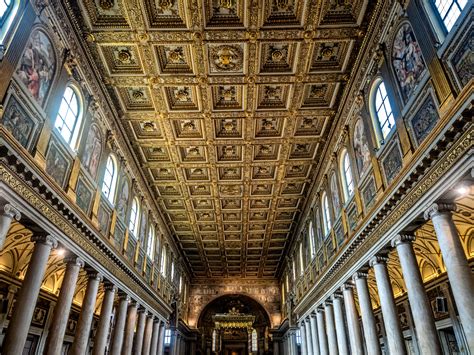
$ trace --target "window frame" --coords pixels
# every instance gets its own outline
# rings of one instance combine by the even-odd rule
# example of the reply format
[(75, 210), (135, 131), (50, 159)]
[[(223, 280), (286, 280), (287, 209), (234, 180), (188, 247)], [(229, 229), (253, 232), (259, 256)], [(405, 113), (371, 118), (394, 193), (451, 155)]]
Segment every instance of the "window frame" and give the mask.
[[(62, 95), (60, 105), (53, 124), (54, 128), (59, 135), (69, 147), (71, 149), (76, 153), (79, 146), (80, 139), (80, 135), (83, 126), (84, 104), (81, 92), (79, 88), (75, 84), (70, 82), (66, 86)], [(75, 119), (72, 128), (69, 127), (66, 122), (68, 113), (72, 113), (74, 114)], [(73, 113), (70, 104), (73, 98), (75, 98), (77, 105), (77, 114)], [(64, 118), (60, 112), (63, 102), (67, 105), (65, 116)], [(70, 89), (72, 94), (71, 98), (68, 103), (65, 98), (66, 92)], [(63, 133), (66, 128), (70, 133), (68, 140)], [(61, 128), (60, 130), (57, 123), (61, 120)]]
[[(463, 8), (459, 3), (459, 0), (449, 0), (450, 4), (444, 18), (443, 17), (437, 4), (436, 5), (436, 0), (428, 0), (429, 3), (436, 17), (437, 25), (441, 26), (444, 36), (445, 36), (451, 32), (456, 25), (456, 24), (461, 17), (466, 6), (469, 0), (467, 0)], [(452, 24), (450, 28), (447, 27), (445, 20), (448, 16), (449, 13), (455, 4), (457, 8), (459, 12), (459, 14)]]
[(147, 242), (146, 250), (146, 254), (153, 262), (154, 258), (154, 252), (156, 241), (156, 235), (153, 226), (150, 226), (149, 228)]
[(170, 328), (166, 328), (165, 330), (164, 339), (164, 344), (165, 346), (169, 346), (171, 343), (171, 330)]
[[(140, 202), (138, 198), (139, 197), (134, 197), (131, 208), (130, 212), (129, 225), (129, 232), (135, 240), (138, 238), (137, 235), (139, 230), (140, 218)], [(135, 209), (135, 216), (133, 219), (133, 215)], [(133, 223), (133, 229), (132, 226), (132, 221)], [(137, 207), (134, 209), (135, 205)]]
[[(382, 77), (377, 77), (373, 82), (369, 97), (369, 107), (372, 124), (374, 130), (375, 136), (375, 141), (377, 148), (379, 148), (386, 144), (396, 129), (396, 124), (395, 115), (392, 103), (384, 81)], [(387, 102), (391, 112), (387, 115), (387, 119), (383, 122), (388, 122), (389, 127), (389, 131), (384, 135), (382, 124), (377, 107), (376, 102), (379, 91), (381, 85), (383, 85), (386, 95), (385, 97), (382, 97), (382, 107), (387, 114), (387, 105), (384, 104)], [(393, 122), (393, 125), (389, 118), (391, 115)]]
[(11, 5), (7, 10), (4, 15), (2, 19), (0, 19), (0, 48), (5, 48), (6, 44), (8, 41), (10, 32), (12, 28), (15, 23), (20, 12), (19, 9), (24, 4), (24, 0), (12, 0)]
[(332, 223), (329, 204), (328, 194), (324, 191), (321, 198), (322, 212), (323, 221), (324, 233), (325, 237), (329, 237), (332, 227)]
[(299, 264), (300, 268), (299, 273), (300, 271), (300, 276), (303, 276), (304, 272), (304, 266), (303, 249), (303, 242), (300, 242), (299, 247)]
[(166, 266), (167, 262), (166, 249), (163, 245), (162, 250), (160, 264), (160, 272), (162, 276), (166, 278), (167, 276)]
[[(113, 154), (109, 154), (109, 155), (106, 161), (106, 167), (104, 172), (104, 176), (102, 182), (102, 186), (101, 191), (102, 193), (112, 205), (115, 205), (115, 197), (117, 188), (118, 172), (118, 166), (116, 158)], [(111, 162), (114, 169), (111, 175), (110, 182), (110, 186), (108, 186), (108, 192), (104, 191), (106, 181), (106, 177), (109, 170), (109, 161)]]
[[(343, 183), (344, 201), (347, 204), (350, 199), (354, 196), (355, 190), (355, 183), (351, 160), (347, 149), (343, 149), (341, 153), (340, 162), (340, 171), (341, 179)], [(350, 184), (348, 178), (348, 174), (350, 174)], [(346, 167), (346, 161), (347, 163), (347, 170)]]
[(315, 260), (313, 259), (315, 258), (317, 253), (316, 250), (315, 238), (314, 227), (312, 218), (311, 218), (308, 225), (308, 235), (310, 247), (311, 260)]

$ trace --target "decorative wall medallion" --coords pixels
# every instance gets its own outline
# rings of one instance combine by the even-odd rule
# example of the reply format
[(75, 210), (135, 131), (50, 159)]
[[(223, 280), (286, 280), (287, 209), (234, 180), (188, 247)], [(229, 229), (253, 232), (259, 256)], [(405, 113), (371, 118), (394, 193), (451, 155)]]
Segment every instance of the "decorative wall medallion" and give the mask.
[(295, 131), (294, 136), (319, 136), (321, 135), (327, 119), (326, 117), (299, 116), (295, 127)]
[(243, 92), (242, 86), (230, 85), (221, 85), (212, 87), (213, 106), (214, 110), (243, 110), (242, 90)]
[(315, 42), (310, 70), (313, 72), (330, 71), (340, 71), (344, 70), (353, 42), (349, 41), (340, 41), (336, 42)]
[(387, 151), (382, 158), (382, 164), (385, 177), (387, 185), (390, 185), (399, 172), (402, 168), (402, 158), (399, 146), (398, 141), (392, 141), (390, 145), (386, 149)]
[(110, 74), (124, 74), (128, 75), (139, 74), (143, 74), (143, 70), (139, 59), (137, 53), (137, 47), (133, 45), (121, 46), (110, 46), (100, 46), (99, 48), (101, 49), (108, 67)]
[(214, 74), (225, 73), (242, 73), (243, 71), (244, 52), (243, 45), (213, 44), (209, 45), (209, 49), (208, 53), (210, 61), (209, 62), (209, 68), (210, 72)]
[(435, 126), (439, 119), (438, 111), (435, 103), (432, 96), (428, 95), (418, 110), (409, 121), (413, 136), (417, 145), (421, 144), (422, 142)]
[(193, 74), (191, 50), (189, 45), (160, 45), (156, 47), (156, 53), (161, 74)]
[(172, 87), (165, 87), (165, 92), (168, 104), (170, 110), (174, 111), (178, 110), (181, 111), (183, 110), (190, 111), (200, 110), (197, 101), (197, 97), (194, 88), (187, 86), (174, 86)]
[(258, 88), (258, 99), (259, 97), (258, 109), (287, 109), (287, 104), (289, 92), (289, 88), (288, 85), (260, 85)]
[(153, 0), (145, 2), (145, 7), (150, 27), (163, 29), (166, 28), (186, 28), (186, 21), (185, 23), (186, 16), (185, 14), (186, 2), (179, 0)]
[(216, 138), (242, 138), (242, 119), (228, 118), (223, 119), (218, 119), (214, 120), (215, 128), (215, 132)]
[(260, 73), (292, 73), (296, 55), (297, 48), (297, 44), (293, 43), (267, 43), (261, 45), (261, 58)]

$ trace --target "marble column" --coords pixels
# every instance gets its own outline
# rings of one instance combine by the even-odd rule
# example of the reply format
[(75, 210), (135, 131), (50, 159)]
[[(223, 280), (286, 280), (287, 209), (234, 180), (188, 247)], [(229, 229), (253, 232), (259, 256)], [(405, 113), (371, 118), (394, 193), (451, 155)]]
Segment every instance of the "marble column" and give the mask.
[(318, 307), (317, 312), (317, 324), (318, 334), (320, 349), (320, 354), (323, 355), (328, 355), (329, 353), (328, 346), (328, 342), (326, 334), (325, 319), (324, 311)]
[(387, 263), (388, 258), (381, 256), (375, 256), (370, 261), (370, 265), (374, 270), (377, 287), (380, 300), (383, 319), (387, 335), (388, 349), (389, 347), (390, 354), (398, 354), (403, 355), (407, 354), (403, 336), (400, 325), (398, 314), (395, 303), (391, 284), (386, 263)]
[(88, 279), (85, 296), (83, 300), (80, 314), (76, 329), (75, 337), (70, 351), (70, 355), (82, 355), (88, 353), (88, 346), (91, 327), (94, 313), (97, 296), (99, 285), (102, 280), (102, 276), (94, 271), (88, 273)]
[(161, 322), (160, 327), (159, 337), (158, 344), (158, 350), (157, 354), (160, 355), (162, 355), (164, 351), (164, 343), (166, 326), (165, 323)]
[(316, 315), (315, 313), (311, 313), (310, 318), (310, 327), (313, 350), (314, 355), (320, 355), (320, 347), (317, 330), (317, 322)]
[(31, 238), (35, 243), (32, 251), (32, 255), (20, 290), (18, 296), (3, 344), (2, 351), (2, 355), (15, 355), (22, 354), (23, 350), (28, 334), (30, 325), (43, 279), (51, 249), (56, 248), (58, 243), (56, 239), (48, 235), (42, 235)]
[(160, 321), (155, 319), (153, 322), (152, 336), (150, 346), (150, 354), (152, 355), (156, 355), (158, 351), (158, 346), (160, 327)]
[(18, 221), (20, 220), (21, 216), (20, 212), (12, 205), (7, 203), (0, 207), (0, 250), (3, 249), (7, 234), (11, 225), (11, 223), (14, 219)]
[(115, 354), (119, 355), (121, 352), (123, 342), (124, 334), (128, 305), (130, 301), (130, 297), (125, 294), (120, 295), (115, 317), (115, 322), (112, 334), (111, 341), (110, 349), (109, 354)]
[(153, 315), (150, 314), (147, 318), (146, 320), (145, 329), (143, 340), (143, 342), (142, 355), (150, 355), (151, 342), (153, 330), (154, 320)]
[(334, 293), (332, 297), (333, 306), (335, 323), (336, 329), (338, 350), (340, 355), (349, 355), (348, 345), (347, 343), (346, 324), (344, 316), (342, 294), (338, 293)]
[(304, 355), (310, 355), (308, 354), (307, 341), (305, 325), (305, 321), (303, 320), (300, 325), (300, 330), (301, 348), (301, 354)]
[(326, 301), (324, 306), (325, 310), (326, 334), (327, 333), (329, 354), (332, 355), (338, 355), (338, 344), (337, 346), (338, 341), (335, 326), (334, 316), (333, 309), (332, 305), (330, 301)]
[(131, 355), (132, 351), (134, 335), (135, 328), (137, 320), (137, 313), (139, 305), (136, 302), (129, 305), (127, 313), (127, 316), (125, 328), (124, 338), (122, 350), (122, 355)]
[(458, 312), (466, 337), (470, 350), (474, 351), (474, 279), (471, 269), (469, 265), (454, 222), (452, 216), (451, 211), (456, 211), (456, 206), (452, 204), (435, 203), (428, 208), (424, 215), (425, 219), (431, 218), (448, 276)]
[(142, 309), (138, 311), (138, 318), (136, 331), (134, 339), (133, 351), (131, 352), (135, 355), (141, 355), (143, 344), (145, 328), (146, 323), (147, 313), (145, 309)]
[(380, 355), (381, 353), (379, 337), (377, 331), (376, 324), (369, 292), (367, 280), (367, 274), (362, 272), (357, 272), (353, 277), (356, 286), (361, 314), (364, 336), (368, 355)]
[(117, 287), (111, 284), (107, 284), (104, 288), (104, 297), (102, 303), (101, 309), (100, 316), (94, 340), (93, 355), (104, 355), (106, 347), (111, 323), (111, 316), (113, 308), (114, 298), (117, 291)]
[(279, 355), (280, 351), (280, 347), (279, 342), (278, 340), (274, 340), (273, 343), (273, 355)]
[(64, 337), (75, 290), (80, 270), (84, 266), (84, 262), (80, 259), (76, 257), (69, 257), (65, 259), (66, 267), (62, 282), (60, 291), (56, 305), (53, 312), (53, 318), (49, 329), (45, 347), (44, 354), (49, 355), (57, 355), (61, 354)]
[(413, 318), (419, 349), (422, 354), (428, 354), (433, 355), (442, 354), (441, 347), (431, 306), (425, 290), (419, 268), (413, 248), (412, 243), (416, 238), (412, 235), (400, 235), (395, 236), (392, 242), (392, 247), (396, 247), (399, 258), (406, 287), (411, 311)]
[(309, 355), (310, 355), (314, 354), (313, 345), (311, 337), (311, 326), (309, 318), (307, 318), (303, 321), (305, 321), (306, 342), (307, 351)]
[(358, 355), (364, 355), (364, 350), (360, 327), (359, 321), (359, 317), (357, 309), (355, 303), (353, 291), (353, 285), (349, 283), (342, 285), (341, 290), (343, 295), (347, 321), (348, 325), (349, 343), (350, 341), (351, 354)]

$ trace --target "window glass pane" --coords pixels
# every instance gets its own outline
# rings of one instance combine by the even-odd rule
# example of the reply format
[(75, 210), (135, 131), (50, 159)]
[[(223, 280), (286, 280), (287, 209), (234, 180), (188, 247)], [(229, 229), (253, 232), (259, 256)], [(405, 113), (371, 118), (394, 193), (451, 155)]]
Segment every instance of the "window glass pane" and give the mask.
[(112, 158), (112, 157), (109, 156), (106, 166), (102, 188), (103, 193), (113, 205), (114, 199), (116, 179), (116, 169), (115, 164)]
[(435, 0), (435, 6), (448, 32), (450, 31), (462, 12), (467, 3), (467, 0), (456, 0), (452, 1), (448, 0)]
[(382, 135), (382, 139), (385, 139), (395, 125), (393, 118), (392, 110), (386, 90), (384, 83), (380, 82), (376, 90), (375, 104), (376, 110), (376, 114), (379, 127)]
[(56, 119), (55, 123), (55, 127), (60, 133), (64, 140), (74, 149), (78, 135), (78, 130), (80, 129), (80, 125), (79, 102), (76, 94), (72, 88), (68, 87), (65, 90)]

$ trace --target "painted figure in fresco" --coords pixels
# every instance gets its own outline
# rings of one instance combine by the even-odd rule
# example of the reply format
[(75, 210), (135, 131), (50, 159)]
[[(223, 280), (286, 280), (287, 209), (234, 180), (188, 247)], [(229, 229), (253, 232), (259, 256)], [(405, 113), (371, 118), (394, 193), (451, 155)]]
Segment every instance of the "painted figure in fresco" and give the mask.
[(362, 119), (363, 118), (359, 118), (354, 127), (354, 138), (353, 142), (355, 154), (356, 162), (358, 169), (359, 175), (362, 175), (370, 165), (370, 151), (365, 133), (364, 126)]
[(92, 196), (91, 191), (88, 190), (86, 186), (82, 181), (83, 180), (79, 180), (76, 190), (76, 203), (86, 214), (88, 211), (89, 207)]
[(20, 61), (16, 73), (25, 87), (38, 103), (43, 104), (48, 91), (51, 85), (55, 69), (55, 58), (53, 48), (49, 39), (42, 31), (38, 30), (33, 32), (26, 46), (26, 48)]
[(7, 130), (11, 132), (21, 145), (26, 148), (27, 146), (33, 129), (34, 123), (19, 106), (16, 100), (12, 100), (12, 103), (8, 107), (3, 118), (3, 124)]
[(415, 89), (418, 84), (425, 69), (425, 65), (421, 50), (410, 25), (406, 22), (399, 30), (395, 38), (393, 45), (393, 64), (396, 76), (405, 99), (408, 99)]
[(61, 153), (55, 144), (51, 144), (49, 149), (46, 161), (46, 171), (54, 181), (56, 181), (59, 185), (64, 186), (64, 180), (66, 176), (68, 169), (68, 163), (65, 157)]
[(333, 173), (331, 177), (330, 183), (330, 187), (333, 201), (333, 206), (336, 217), (337, 215), (338, 217), (341, 211), (337, 185), (336, 178), (335, 174)]
[(129, 196), (129, 186), (128, 181), (126, 177), (124, 177), (122, 182), (117, 204), (117, 214), (120, 219), (124, 220), (126, 215), (127, 207)]
[(93, 124), (90, 129), (86, 142), (83, 154), (82, 161), (84, 166), (89, 172), (94, 179), (97, 173), (98, 168), (102, 149), (101, 135), (99, 129), (97, 125)]

